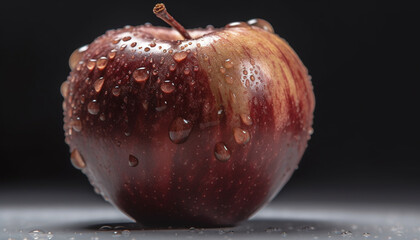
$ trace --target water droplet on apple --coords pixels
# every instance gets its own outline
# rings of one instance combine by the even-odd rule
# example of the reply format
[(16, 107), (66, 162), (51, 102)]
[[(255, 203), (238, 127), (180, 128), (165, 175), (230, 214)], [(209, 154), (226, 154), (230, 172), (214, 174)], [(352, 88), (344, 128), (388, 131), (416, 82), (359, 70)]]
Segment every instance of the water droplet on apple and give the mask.
[(97, 64), (96, 65), (99, 70), (101, 70), (105, 69), (106, 66), (108, 62), (108, 59), (106, 57), (102, 57), (97, 60)]
[(183, 118), (179, 117), (178, 117), (174, 119), (170, 125), (169, 130), (169, 137), (171, 141), (177, 144), (179, 144), (185, 142), (190, 134), (193, 126), (191, 122)]
[(243, 22), (233, 22), (228, 24), (224, 27), (228, 28), (243, 27), (249, 27), (249, 25), (247, 23)]
[(149, 77), (149, 71), (144, 67), (140, 67), (134, 71), (132, 75), (135, 81), (138, 82), (142, 82), (146, 81)]
[(69, 83), (68, 81), (64, 81), (61, 85), (60, 89), (61, 95), (64, 97), (62, 98), (67, 98), (69, 91)]
[(129, 157), (129, 166), (131, 167), (135, 167), (137, 166), (139, 162), (137, 158), (134, 156), (130, 154)]
[(244, 144), (248, 143), (250, 139), (250, 135), (248, 131), (238, 128), (234, 128), (233, 131), (235, 141), (239, 144)]
[(153, 42), (148, 45), (153, 48), (154, 46), (155, 48), (156, 44), (157, 43)]
[(86, 164), (82, 156), (77, 149), (74, 149), (71, 154), (71, 162), (74, 167), (78, 169), (82, 169), (86, 167)]
[(168, 94), (173, 92), (175, 89), (175, 87), (173, 83), (169, 80), (165, 80), (164, 83), (162, 83), (160, 87), (161, 91)]
[(232, 84), (233, 82), (233, 77), (227, 74), (225, 76), (225, 80), (228, 84)]
[(132, 42), (130, 45), (131, 47), (135, 47), (137, 44), (137, 42)]
[(131, 40), (131, 37), (129, 36), (125, 36), (125, 38), (124, 36), (122, 40), (125, 42)]
[(198, 66), (194, 66), (193, 68), (194, 72), (196, 72), (200, 69), (199, 68)]
[(189, 75), (191, 71), (187, 66), (184, 70), (184, 74), (187, 75)]
[(99, 117), (99, 118), (101, 121), (105, 121), (106, 119), (106, 117), (104, 113), (101, 113)]
[(271, 33), (274, 33), (274, 30), (271, 24), (265, 20), (261, 19), (252, 19), (248, 21), (248, 23), (250, 26), (254, 26), (262, 29), (267, 31)]
[(87, 108), (89, 113), (93, 115), (97, 115), (98, 114), (100, 109), (99, 110), (99, 105), (96, 100), (94, 100), (88, 104)]
[(224, 65), (225, 68), (228, 69), (232, 68), (233, 67), (233, 63), (230, 59), (226, 59)]
[(169, 67), (169, 69), (171, 72), (175, 71), (176, 67), (176, 65), (175, 64), (171, 64)]
[(220, 162), (225, 162), (229, 160), (231, 156), (230, 150), (227, 147), (223, 142), (219, 142), (215, 144), (214, 150), (214, 154), (217, 160), (222, 161)]
[(115, 86), (112, 90), (112, 94), (116, 97), (117, 97), (120, 95), (121, 91), (122, 90), (118, 87), (120, 86)]
[(112, 43), (117, 44), (122, 40), (120, 38), (117, 38), (112, 41), (114, 42)]
[(101, 77), (95, 81), (94, 84), (94, 88), (97, 93), (99, 93), (101, 90), (103, 86), (104, 82), (104, 78), (102, 77)]
[(241, 114), (240, 113), (240, 117), (243, 123), (244, 124), (248, 126), (252, 125), (253, 123), (251, 117), (247, 114), (243, 114), (245, 113)]
[(69, 65), (71, 70), (73, 70), (77, 65), (80, 61), (83, 56), (85, 51), (88, 49), (88, 45), (85, 45), (74, 51), (73, 52), (70, 57), (69, 60)]
[(182, 51), (175, 53), (173, 56), (173, 57), (176, 62), (180, 62), (186, 59), (188, 54), (188, 53), (184, 51)]
[(80, 132), (82, 129), (82, 124), (79, 118), (75, 119), (73, 119), (70, 123), (70, 125), (73, 127), (71, 128), (77, 132)]
[(111, 60), (115, 58), (117, 50), (114, 49), (112, 50), (108, 53), (108, 58)]
[(96, 64), (96, 60), (94, 59), (90, 59), (87, 64), (86, 67), (89, 68), (87, 69), (91, 71), (95, 68)]
[(227, 70), (223, 67), (219, 67), (221, 68), (219, 69), (222, 74), (224, 74), (226, 71)]

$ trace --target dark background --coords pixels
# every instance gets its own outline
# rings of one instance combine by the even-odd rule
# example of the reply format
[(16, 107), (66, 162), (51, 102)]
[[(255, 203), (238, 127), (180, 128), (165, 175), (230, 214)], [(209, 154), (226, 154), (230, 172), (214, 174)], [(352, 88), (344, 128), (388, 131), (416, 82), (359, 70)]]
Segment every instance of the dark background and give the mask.
[[(225, 1), (166, 1), (166, 6), (175, 18), (187, 28), (204, 27), (209, 24), (219, 28), (230, 22), (260, 17), (271, 22), (277, 33), (291, 44), (309, 70), (315, 90), (316, 102), (314, 134), (299, 168), (286, 188), (286, 192), (297, 188), (320, 191), (325, 188), (333, 189), (336, 194), (345, 193), (347, 189), (361, 189), (370, 193), (382, 192), (391, 193), (403, 189), (419, 194), (420, 172), (420, 158), (418, 152), (420, 146), (418, 89), (420, 78), (417, 46), (420, 42), (415, 35), (419, 30), (416, 7), (400, 3), (389, 4), (383, 1), (282, 1), (277, 2), (259, 1), (252, 3)], [(149, 22), (155, 25), (166, 25), (151, 13), (156, 1), (118, 1), (50, 2), (25, 0), (2, 3), (0, 18), (0, 77), (1, 83), (0, 102), (1, 106), (0, 131), (1, 140), (0, 149), (0, 187), (20, 186), (29, 187), (41, 184), (78, 186), (91, 190), (86, 178), (70, 165), (68, 148), (65, 144), (62, 126), (62, 98), (58, 89), (69, 73), (68, 58), (74, 49), (90, 42), (108, 29)]]

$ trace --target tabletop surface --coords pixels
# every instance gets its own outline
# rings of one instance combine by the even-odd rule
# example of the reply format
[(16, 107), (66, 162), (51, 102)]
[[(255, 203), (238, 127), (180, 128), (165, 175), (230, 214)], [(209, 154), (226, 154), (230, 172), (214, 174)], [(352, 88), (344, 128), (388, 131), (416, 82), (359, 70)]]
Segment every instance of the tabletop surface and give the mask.
[(344, 197), (340, 199), (335, 199), (324, 193), (322, 198), (308, 200), (304, 192), (288, 193), (285, 197), (280, 196), (250, 219), (234, 227), (224, 228), (197, 228), (179, 229), (167, 228), (163, 229), (145, 228), (135, 223), (115, 208), (89, 192), (80, 192), (69, 189), (59, 190), (29, 190), (8, 188), (1, 191), (0, 200), (0, 240), (31, 240), (60, 239), (71, 240), (85, 239), (89, 240), (112, 239), (127, 239), (131, 240), (150, 239), (297, 239), (301, 240), (332, 239), (382, 239), (386, 240), (399, 239), (420, 240), (420, 207), (416, 202), (378, 201), (366, 198), (361, 201), (346, 201)]

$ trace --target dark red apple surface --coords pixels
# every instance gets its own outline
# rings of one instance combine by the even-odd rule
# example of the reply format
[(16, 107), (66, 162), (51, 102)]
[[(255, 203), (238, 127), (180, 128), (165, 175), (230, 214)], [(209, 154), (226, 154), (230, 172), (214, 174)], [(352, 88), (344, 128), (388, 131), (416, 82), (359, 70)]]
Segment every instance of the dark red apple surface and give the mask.
[(232, 225), (248, 218), (276, 195), (297, 167), (310, 138), (314, 107), (314, 97), (311, 82), (306, 69), (296, 54), (286, 42), (274, 33), (270, 24), (263, 20), (259, 19), (247, 22), (234, 23), (219, 29), (212, 28), (185, 30), (173, 23), (176, 29), (146, 25), (108, 31), (90, 44), (75, 51), (70, 58), (71, 73), (61, 88), (63, 98), (65, 140), (70, 146), (72, 164), (86, 174), (97, 192), (125, 213), (141, 223), (148, 225), (212, 226), (219, 225)]

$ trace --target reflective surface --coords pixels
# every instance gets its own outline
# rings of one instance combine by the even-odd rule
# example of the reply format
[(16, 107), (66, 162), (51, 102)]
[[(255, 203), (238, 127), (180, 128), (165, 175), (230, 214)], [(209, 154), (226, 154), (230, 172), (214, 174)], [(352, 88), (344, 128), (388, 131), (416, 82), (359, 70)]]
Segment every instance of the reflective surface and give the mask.
[(181, 229), (169, 228), (165, 229), (147, 228), (137, 225), (117, 210), (89, 192), (83, 192), (74, 189), (33, 191), (17, 190), (2, 190), (2, 198), (0, 198), (0, 239), (61, 239), (69, 240), (86, 239), (90, 240), (111, 239), (206, 239), (312, 239), (399, 239), (418, 240), (420, 235), (420, 208), (416, 202), (420, 199), (420, 195), (413, 195), (413, 191), (385, 192), (368, 194), (358, 191), (350, 190), (345, 194), (351, 198), (343, 196), (343, 192), (329, 190), (308, 192), (307, 190), (297, 188), (287, 191), (276, 200), (261, 210), (257, 215), (235, 227), (223, 228), (197, 228)]

